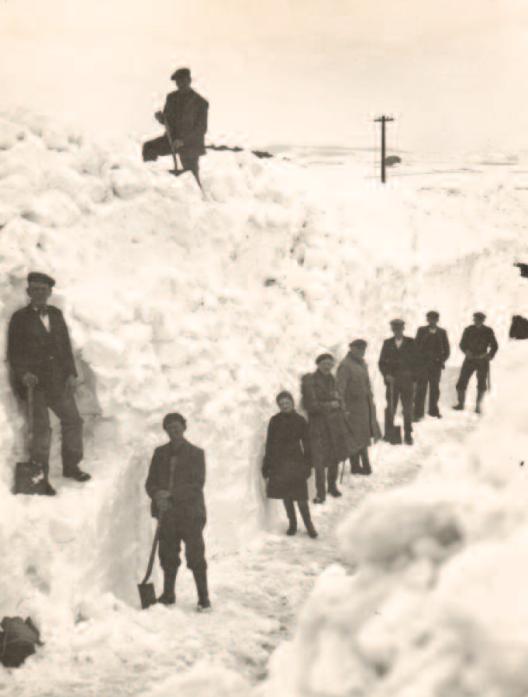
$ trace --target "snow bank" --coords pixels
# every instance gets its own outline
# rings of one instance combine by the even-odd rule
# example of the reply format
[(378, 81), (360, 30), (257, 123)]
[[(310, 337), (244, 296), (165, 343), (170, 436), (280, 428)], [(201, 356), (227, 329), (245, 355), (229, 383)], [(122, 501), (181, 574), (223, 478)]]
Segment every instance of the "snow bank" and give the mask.
[[(152, 448), (164, 440), (160, 425), (164, 412), (177, 409), (189, 418), (189, 439), (207, 449), (208, 554), (213, 560), (249, 542), (262, 525), (274, 526), (273, 517), (263, 515), (259, 471), (265, 427), (280, 388), (298, 391), (299, 375), (313, 368), (313, 356), (325, 349), (342, 356), (351, 337), (364, 336), (370, 340), (369, 355), (373, 365), (392, 315), (404, 315), (412, 332), (428, 308), (437, 308), (455, 340), (475, 308), (484, 309), (503, 343), (512, 313), (519, 311), (520, 290), (510, 264), (527, 250), (517, 234), (526, 211), (521, 195), (488, 178), (479, 186), (453, 174), (452, 189), (389, 186), (356, 180), (351, 191), (332, 192), (324, 172), (277, 160), (260, 160), (246, 153), (213, 153), (203, 160), (204, 201), (189, 174), (174, 180), (159, 164), (141, 165), (139, 144), (130, 142), (111, 151), (86, 142), (75, 132), (58, 131), (32, 114), (21, 112), (0, 117), (1, 320), (5, 328), (10, 314), (25, 302), (25, 274), (31, 269), (46, 271), (58, 279), (53, 301), (63, 309), (71, 332), (81, 379), (79, 403), (86, 424), (86, 466), (94, 480), (83, 486), (61, 481), (56, 437), (51, 472), (60, 494), (53, 501), (10, 496), (14, 463), (23, 457), (22, 420), (9, 387), (6, 365), (0, 371), (0, 433), (3, 445), (0, 467), (0, 553), (8, 573), (0, 576), (0, 614), (30, 613), (40, 625), (49, 647), (76, 647), (72, 640), (94, 616), (100, 594), (111, 593), (119, 607), (138, 607), (136, 585), (143, 571), (153, 530), (143, 486)], [(432, 515), (418, 499), (405, 515), (405, 554), (431, 574), (467, 533), (449, 496), (438, 493), (443, 509)], [(402, 557), (401, 549), (387, 549), (379, 559), (369, 558), (369, 541), (346, 552), (368, 567)], [(383, 517), (364, 528), (374, 537), (383, 535)], [(426, 529), (425, 557), (413, 535)], [(113, 633), (110, 620), (97, 635), (103, 643)], [(391, 511), (408, 510), (396, 494)], [(377, 376), (373, 385), (381, 402), (382, 383)], [(504, 209), (511, 211), (509, 227), (504, 226)], [(362, 573), (351, 583), (361, 588)], [(451, 366), (461, 363), (454, 350)]]
[(526, 602), (528, 525), (526, 502), (528, 482), (525, 460), (528, 450), (528, 404), (518, 399), (519, 385), (527, 383), (526, 347), (522, 343), (503, 347), (504, 358), (497, 375), (493, 397), (488, 401), (487, 412), (467, 443), (440, 445), (433, 461), (411, 485), (369, 497), (341, 526), (338, 533), (345, 561), (357, 570), (352, 576), (342, 568), (329, 569), (318, 582), (305, 607), (295, 641), (281, 649), (273, 659), (269, 694), (279, 686), (287, 685), (291, 695), (397, 697), (477, 694), (484, 697), (515, 697), (528, 691), (526, 624), (528, 620), (528, 606)]

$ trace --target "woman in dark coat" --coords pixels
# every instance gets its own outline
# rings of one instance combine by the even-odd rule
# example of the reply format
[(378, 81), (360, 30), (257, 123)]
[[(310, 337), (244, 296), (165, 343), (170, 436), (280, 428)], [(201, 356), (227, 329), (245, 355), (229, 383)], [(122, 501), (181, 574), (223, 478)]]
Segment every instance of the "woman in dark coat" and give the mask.
[(281, 392), (276, 399), (280, 411), (271, 418), (268, 428), (264, 461), (261, 473), (267, 481), (267, 498), (283, 499), (289, 522), (288, 535), (294, 535), (297, 531), (297, 521), (294, 502), (296, 502), (309, 536), (313, 538), (318, 536), (312, 522), (309, 509), (307, 480), (311, 471), (311, 462), (308, 429), (308, 425), (305, 419), (295, 411), (293, 396), (287, 392)]

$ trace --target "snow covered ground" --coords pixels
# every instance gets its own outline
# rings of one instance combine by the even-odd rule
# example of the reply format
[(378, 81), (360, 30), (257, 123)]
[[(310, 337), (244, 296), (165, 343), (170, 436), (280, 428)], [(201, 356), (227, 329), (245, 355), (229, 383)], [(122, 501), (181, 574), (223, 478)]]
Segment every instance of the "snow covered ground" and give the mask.
[[(526, 174), (518, 164), (450, 166), (404, 162), (385, 188), (354, 158), (327, 166), (301, 159), (260, 161), (248, 154), (211, 153), (203, 161), (204, 199), (189, 175), (173, 180), (160, 164), (142, 165), (137, 142), (107, 150), (24, 111), (0, 117), (0, 319), (5, 327), (11, 312), (24, 303), (25, 274), (31, 269), (47, 271), (58, 279), (54, 301), (66, 313), (83, 382), (78, 398), (86, 426), (86, 466), (94, 478), (84, 486), (60, 480), (56, 439), (51, 477), (60, 494), (53, 500), (14, 498), (9, 493), (14, 463), (23, 457), (22, 422), (9, 388), (5, 365), (0, 372), (0, 555), (0, 615), (30, 614), (41, 628), (46, 646), (19, 671), (0, 671), (0, 694), (35, 695), (245, 695), (390, 695), (516, 697), (528, 688), (521, 665), (527, 647), (522, 635), (522, 573), (516, 574), (525, 534), (524, 471), (519, 465), (526, 450), (526, 411), (519, 385), (527, 385), (523, 344), (506, 346), (511, 314), (527, 312), (527, 288), (511, 264), (528, 258)], [(454, 348), (445, 376), (443, 412), (448, 413), (461, 356), (455, 344), (475, 309), (485, 310), (502, 346), (493, 365), (494, 394), (478, 427), (474, 416), (449, 414), (442, 422), (420, 425), (415, 449), (378, 447), (374, 478), (353, 484), (346, 497), (319, 514), (320, 540), (284, 539), (281, 509), (263, 501), (259, 470), (265, 428), (280, 387), (298, 392), (299, 376), (312, 369), (314, 356), (327, 349), (342, 357), (351, 338), (367, 337), (380, 418), (382, 414), (382, 385), (374, 365), (391, 317), (402, 315), (411, 334), (431, 307), (440, 311)], [(139, 611), (137, 593), (153, 530), (143, 485), (153, 446), (163, 441), (162, 414), (175, 408), (189, 417), (189, 439), (207, 449), (208, 552), (214, 613), (206, 617), (188, 613), (195, 601), (190, 574), (181, 570), (179, 608)], [(300, 606), (305, 605), (293, 640), (281, 646), (266, 669), (268, 655), (289, 634)]]

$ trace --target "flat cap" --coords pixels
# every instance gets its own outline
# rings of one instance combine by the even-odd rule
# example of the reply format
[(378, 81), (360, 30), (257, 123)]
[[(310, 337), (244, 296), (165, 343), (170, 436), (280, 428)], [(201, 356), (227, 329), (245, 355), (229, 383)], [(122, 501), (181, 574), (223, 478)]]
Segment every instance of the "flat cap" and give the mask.
[(163, 428), (166, 429), (169, 423), (178, 421), (186, 428), (187, 424), (186, 419), (179, 413), (168, 413), (164, 418), (162, 424)]
[(334, 357), (330, 354), (328, 353), (324, 353), (319, 355), (316, 359), (315, 363), (318, 365), (325, 360), (329, 360), (334, 361)]
[(179, 78), (186, 78), (190, 79), (191, 77), (191, 72), (189, 68), (187, 68), (183, 67), (176, 70), (171, 76), (171, 80), (175, 80)]
[(55, 285), (55, 280), (47, 274), (40, 272), (30, 272), (27, 277), (28, 284), (33, 282), (36, 283), (44, 283), (52, 287)]
[(367, 344), (367, 341), (363, 339), (356, 339), (350, 343), (349, 346), (351, 348), (356, 347), (361, 349), (362, 348), (366, 348)]
[(430, 310), (432, 311), (427, 312), (426, 316), (427, 318), (432, 317), (439, 319), (440, 316), (438, 312), (434, 310)]
[(390, 321), (390, 325), (391, 327), (398, 326), (405, 326), (405, 322), (401, 319), (397, 318)]
[(473, 314), (473, 317), (476, 319), (486, 320), (486, 315), (482, 312), (478, 311)]

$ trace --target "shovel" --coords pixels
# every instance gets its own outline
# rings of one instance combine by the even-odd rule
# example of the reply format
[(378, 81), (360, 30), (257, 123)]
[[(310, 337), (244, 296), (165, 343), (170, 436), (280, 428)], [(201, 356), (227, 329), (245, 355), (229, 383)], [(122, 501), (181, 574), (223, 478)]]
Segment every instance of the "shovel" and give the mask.
[(385, 440), (394, 445), (402, 444), (402, 435), (401, 426), (395, 426), (393, 422), (395, 409), (394, 406), (394, 388), (393, 383), (389, 383), (389, 402), (385, 410)]
[(146, 609), (157, 602), (154, 585), (152, 582), (148, 582), (152, 572), (156, 553), (159, 541), (160, 531), (160, 522), (158, 521), (151, 551), (145, 576), (142, 582), (138, 586), (141, 604), (142, 609)]
[(170, 170), (170, 173), (176, 176), (182, 173), (179, 169), (176, 155), (176, 151), (172, 137), (172, 136), (168, 122), (165, 112), (163, 114), (166, 133), (167, 139), (168, 140), (174, 164), (174, 170)]
[[(15, 478), (13, 492), (15, 494), (38, 495), (52, 495), (55, 493), (48, 483), (47, 475), (42, 465), (29, 459), (24, 462), (17, 462), (15, 468)], [(34, 387), (30, 385), (27, 389), (28, 425), (28, 449), (30, 453), (34, 435)]]

